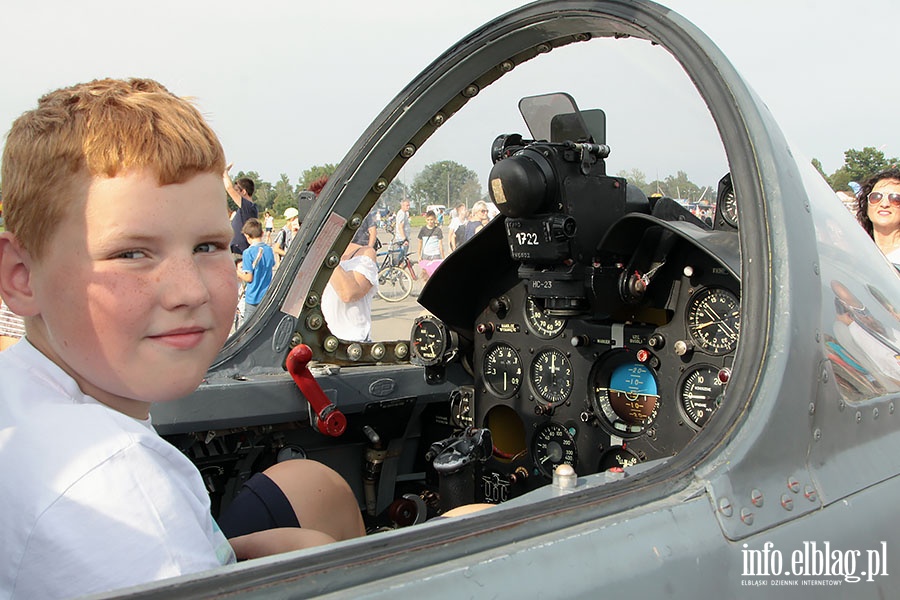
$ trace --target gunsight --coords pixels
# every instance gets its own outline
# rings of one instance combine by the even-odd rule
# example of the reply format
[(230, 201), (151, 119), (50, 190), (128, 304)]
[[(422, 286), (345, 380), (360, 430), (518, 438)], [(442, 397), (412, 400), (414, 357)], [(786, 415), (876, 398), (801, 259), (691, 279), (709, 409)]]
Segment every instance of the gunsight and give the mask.
[(592, 268), (595, 251), (603, 234), (616, 219), (628, 212), (647, 212), (647, 199), (639, 189), (627, 186), (626, 179), (607, 176), (605, 161), (611, 150), (605, 143), (605, 115), (602, 110), (579, 111), (573, 98), (564, 92), (523, 98), (518, 106), (533, 138), (527, 141), (519, 134), (500, 135), (493, 143), (491, 153), (494, 164), (490, 174), (489, 190), (493, 201), (506, 218), (505, 225), (511, 257), (520, 263), (518, 276), (527, 282), (530, 295), (543, 303), (543, 309), (552, 316), (571, 316), (588, 312), (592, 301), (590, 287), (585, 285), (587, 270)]

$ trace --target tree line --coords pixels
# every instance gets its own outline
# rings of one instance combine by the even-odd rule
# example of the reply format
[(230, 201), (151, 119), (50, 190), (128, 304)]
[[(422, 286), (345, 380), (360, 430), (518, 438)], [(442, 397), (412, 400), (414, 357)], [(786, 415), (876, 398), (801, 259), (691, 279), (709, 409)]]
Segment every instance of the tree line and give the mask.
[(824, 172), (821, 162), (814, 157), (811, 162), (835, 192), (842, 191), (856, 192), (852, 189), (851, 182), (861, 184), (869, 177), (888, 168), (900, 165), (900, 158), (895, 157), (887, 158), (883, 152), (873, 147), (865, 147), (860, 150), (849, 148), (844, 154), (844, 164), (829, 176)]
[[(454, 161), (445, 160), (426, 165), (408, 185), (396, 178), (382, 195), (380, 204), (395, 209), (403, 199), (409, 200), (414, 213), (423, 212), (428, 205), (442, 204), (450, 208), (460, 203), (470, 206), (478, 200), (488, 200), (476, 172)], [(323, 176), (331, 177), (337, 167), (336, 163), (311, 166), (302, 172), (295, 185), (283, 172), (278, 181), (273, 184), (264, 180), (256, 171), (238, 172), (235, 177), (248, 177), (256, 183), (255, 199), (261, 211), (270, 210), (278, 216), (289, 206), (296, 206), (300, 192), (309, 189), (310, 184)], [(700, 185), (691, 180), (685, 171), (679, 171), (664, 178), (650, 181), (640, 169), (620, 170), (617, 175), (643, 190), (648, 196), (656, 193), (693, 203), (712, 204), (715, 200), (717, 182)], [(883, 152), (873, 147), (865, 147), (860, 150), (850, 148), (844, 154), (844, 164), (829, 175), (825, 173), (819, 160), (813, 157), (812, 164), (835, 191), (851, 191), (850, 182), (862, 183), (870, 175), (900, 163), (898, 157), (887, 158)]]

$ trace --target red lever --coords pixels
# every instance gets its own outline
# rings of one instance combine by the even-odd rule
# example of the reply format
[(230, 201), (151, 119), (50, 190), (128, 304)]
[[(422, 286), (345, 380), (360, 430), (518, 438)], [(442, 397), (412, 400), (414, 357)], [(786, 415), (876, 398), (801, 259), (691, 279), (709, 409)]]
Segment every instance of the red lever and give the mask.
[(308, 368), (308, 364), (312, 357), (312, 351), (306, 344), (300, 344), (291, 350), (286, 361), (288, 371), (316, 414), (317, 420), (316, 425), (321, 433), (335, 437), (342, 435), (346, 429), (347, 423), (346, 417), (328, 398)]

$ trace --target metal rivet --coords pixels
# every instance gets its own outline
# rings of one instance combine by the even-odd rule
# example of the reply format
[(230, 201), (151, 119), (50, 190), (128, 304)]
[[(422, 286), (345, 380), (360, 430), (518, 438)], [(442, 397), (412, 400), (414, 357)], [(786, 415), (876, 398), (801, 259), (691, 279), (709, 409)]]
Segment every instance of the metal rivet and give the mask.
[(789, 490), (795, 493), (799, 493), (800, 489), (800, 483), (795, 477), (790, 477), (787, 482), (787, 486)]
[(339, 264), (340, 260), (339, 256), (333, 252), (329, 254), (325, 261), (326, 266), (333, 269)]
[(406, 159), (410, 158), (415, 154), (416, 150), (416, 146), (412, 144), (406, 144), (400, 152), (400, 156)]
[(823, 383), (827, 383), (829, 379), (828, 371), (827, 369), (823, 369), (822, 376), (822, 381)]
[(544, 43), (546, 44), (541, 44), (536, 47), (536, 51), (539, 53), (547, 53), (551, 51), (552, 47), (548, 44)]
[(575, 40), (579, 42), (589, 41), (592, 37), (593, 36), (589, 33), (580, 33), (575, 36)]
[(317, 330), (322, 327), (323, 323), (323, 319), (321, 315), (317, 313), (313, 313), (307, 317), (306, 322), (307, 328), (313, 331)]
[(499, 68), (503, 73), (507, 73), (511, 71), (515, 68), (515, 63), (508, 60), (500, 63)]
[(764, 498), (762, 492), (756, 488), (751, 491), (751, 503), (758, 508), (763, 506), (764, 502)]
[(354, 214), (350, 219), (348, 223), (352, 229), (358, 229), (358, 228), (362, 222), (362, 218), (359, 214)]
[(804, 495), (809, 501), (814, 502), (817, 500), (817, 494), (815, 489), (811, 485), (807, 485), (804, 490)]
[(380, 360), (384, 358), (385, 352), (385, 347), (383, 343), (377, 343), (372, 346), (370, 353), (375, 360)]
[(379, 194), (383, 193), (387, 189), (389, 182), (384, 178), (380, 178), (376, 180), (373, 186), (373, 191)]
[[(819, 273), (819, 266), (818, 264), (814, 264), (814, 271), (817, 276)], [(808, 206), (807, 207), (808, 209)]]
[(329, 336), (323, 341), (323, 346), (326, 351), (330, 353), (336, 351), (339, 346), (339, 340), (334, 336)]
[(303, 343), (303, 339), (301, 334), (297, 333), (292, 334), (291, 343), (291, 347), (295, 347)]
[(754, 520), (754, 513), (747, 508), (741, 508), (740, 518), (743, 523), (748, 526), (752, 525)]
[(814, 415), (815, 413), (815, 404), (811, 402), (809, 405), (808, 411), (810, 415)]
[(890, 414), (894, 414), (894, 410), (895, 410), (893, 401), (889, 405), (889, 412)]
[(787, 494), (783, 494), (781, 498), (781, 504), (784, 509), (788, 511), (793, 511), (793, 501), (791, 497)]
[(857, 411), (856, 414), (856, 422), (858, 423), (862, 422), (861, 421), (862, 416), (860, 411)]
[(312, 308), (318, 305), (320, 301), (320, 297), (318, 293), (313, 291), (308, 296), (305, 303), (307, 307)]
[(347, 348), (347, 352), (348, 358), (352, 361), (358, 361), (362, 357), (363, 351), (362, 346), (358, 343), (353, 343)]
[(873, 419), (875, 419), (877, 420), (879, 416), (879, 410), (876, 406), (873, 410)]
[(718, 509), (721, 514), (726, 517), (731, 517), (733, 513), (733, 508), (731, 502), (725, 496), (719, 499), (718, 505)]
[(465, 97), (470, 98), (474, 97), (479, 93), (480, 89), (478, 85), (474, 84), (470, 84), (470, 85), (463, 89), (462, 94)]
[(838, 406), (839, 412), (842, 412), (844, 410), (845, 406), (845, 404), (843, 400), (839, 400), (838, 402)]
[(821, 439), (822, 435), (821, 430), (820, 428), (816, 428), (813, 434), (815, 440), (817, 441)]
[(444, 123), (445, 119), (444, 115), (441, 113), (436, 113), (431, 120), (431, 124), (435, 127), (439, 127)]
[(395, 356), (399, 359), (405, 359), (409, 352), (408, 344), (404, 343), (398, 343), (395, 347), (394, 352)]

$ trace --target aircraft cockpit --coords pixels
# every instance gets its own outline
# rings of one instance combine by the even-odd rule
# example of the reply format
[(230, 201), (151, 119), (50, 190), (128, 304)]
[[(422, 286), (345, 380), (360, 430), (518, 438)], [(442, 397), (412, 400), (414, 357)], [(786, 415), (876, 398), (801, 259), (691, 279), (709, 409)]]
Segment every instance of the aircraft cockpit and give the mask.
[[(411, 333), (412, 363), (424, 366), (433, 381), (444, 381), (444, 356), (460, 356), (473, 381), (462, 387), (455, 421), (490, 431), (492, 450), (485, 454), (476, 443), (470, 449), (481, 459), (474, 501), (499, 502), (550, 483), (556, 468), (566, 463), (581, 475), (616, 469), (677, 454), (709, 419), (724, 400), (740, 332), (740, 262), (735, 231), (715, 231), (670, 198), (650, 198), (623, 178), (607, 176), (603, 112), (581, 113), (569, 94), (524, 98), (519, 105), (535, 142), (516, 134), (499, 136), (492, 146), (491, 196), (502, 215), (445, 262), (418, 299), (434, 315), (418, 318)], [(478, 256), (504, 257), (481, 266), (478, 298), (454, 296), (453, 290), (465, 289)]]

